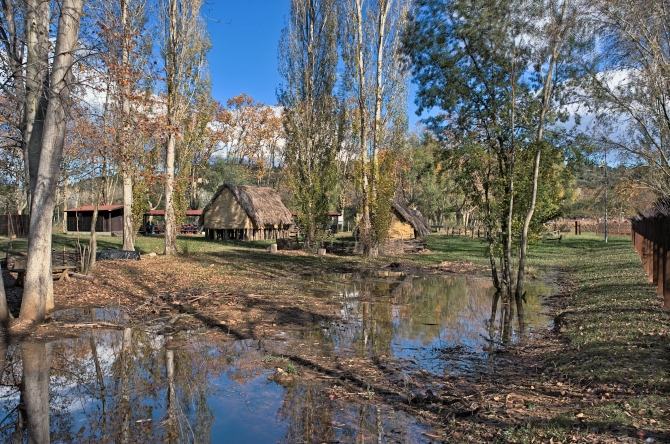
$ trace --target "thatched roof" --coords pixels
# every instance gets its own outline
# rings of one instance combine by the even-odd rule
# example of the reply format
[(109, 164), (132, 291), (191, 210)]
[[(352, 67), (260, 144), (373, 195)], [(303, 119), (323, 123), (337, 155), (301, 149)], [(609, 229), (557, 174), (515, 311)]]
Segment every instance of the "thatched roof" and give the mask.
[(224, 190), (229, 189), (238, 201), (244, 210), (257, 227), (263, 227), (269, 225), (289, 225), (293, 223), (292, 217), (290, 212), (284, 205), (281, 200), (279, 193), (270, 188), (227, 184), (223, 184), (217, 191), (204, 209), (201, 219), (201, 223), (212, 204)]
[(431, 231), (430, 227), (419, 211), (409, 209), (395, 199), (391, 199), (392, 208), (408, 223), (413, 227), (416, 237), (423, 237), (429, 235)]

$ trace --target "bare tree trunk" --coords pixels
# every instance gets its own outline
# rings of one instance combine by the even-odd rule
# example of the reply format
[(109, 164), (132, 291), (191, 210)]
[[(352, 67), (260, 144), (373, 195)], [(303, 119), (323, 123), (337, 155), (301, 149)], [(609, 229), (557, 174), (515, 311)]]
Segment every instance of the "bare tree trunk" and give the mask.
[(164, 251), (165, 255), (177, 255), (176, 242), (176, 220), (174, 210), (175, 157), (176, 135), (172, 126), (176, 124), (175, 117), (178, 95), (178, 78), (177, 74), (178, 64), (179, 33), (178, 28), (178, 9), (177, 0), (168, 0), (168, 22), (169, 32), (167, 46), (166, 68), (167, 80), (167, 119), (170, 130), (166, 143), (166, 155), (165, 196), (165, 218)]
[(100, 191), (96, 194), (98, 194), (95, 205), (93, 215), (91, 226), (89, 246), (89, 257), (87, 262), (85, 265), (86, 270), (82, 270), (84, 274), (91, 275), (94, 271), (96, 264), (97, 244), (96, 229), (97, 221), (99, 213), (99, 209)]
[[(135, 226), (132, 213), (133, 191), (133, 177), (131, 166), (128, 159), (129, 156), (125, 156), (122, 169), (123, 177), (123, 248), (125, 250), (135, 250)], [(128, 0), (121, 0), (121, 19), (123, 36), (122, 45), (122, 63), (124, 67), (129, 65), (130, 57), (130, 32), (128, 20)], [(124, 155), (128, 149), (129, 137), (127, 130), (127, 125), (130, 118), (130, 107), (128, 87), (124, 85), (122, 89), (123, 93), (121, 98), (122, 104), (121, 108), (123, 117), (123, 123), (122, 140)]]
[(382, 119), (383, 81), (383, 76), (384, 62), (383, 57), (385, 46), (385, 33), (387, 17), (393, 0), (382, 0), (379, 5), (377, 29), (378, 27), (377, 56), (375, 94), (375, 113), (373, 125), (373, 146), (371, 179), (372, 185), (372, 200), (377, 198), (379, 175), (379, 148), (381, 136)]
[[(2, 272), (0, 269), (0, 327), (6, 326), (9, 321), (12, 317), (12, 316), (8, 308), (4, 283), (2, 276)], [(4, 367), (0, 367), (0, 372), (1, 372)], [(4, 353), (0, 348), (0, 354)]]
[(356, 0), (357, 40), (357, 48), (356, 52), (357, 60), (359, 91), (358, 103), (360, 124), (360, 150), (361, 154), (362, 194), (363, 201), (362, 208), (363, 213), (359, 230), (359, 236), (361, 237), (364, 249), (363, 254), (368, 257), (374, 255), (374, 249), (372, 243), (370, 203), (371, 193), (368, 179), (369, 175), (367, 170), (368, 166), (367, 135), (367, 107), (365, 98), (366, 82), (365, 68), (363, 50), (364, 39), (363, 22), (364, 17), (362, 0)]
[(63, 218), (62, 231), (63, 233), (67, 233), (67, 204), (68, 200), (67, 187), (67, 175), (63, 180), (63, 192), (62, 190), (63, 198)]
[(494, 243), (494, 232), (493, 234), (490, 221), (491, 217), (491, 209), (489, 195), (489, 189), (485, 185), (484, 190), (486, 217), (487, 222), (486, 231), (487, 242), (489, 247), (488, 251), (491, 268), (492, 277), (494, 286), (498, 294), (503, 290), (502, 289), (499, 279), (496, 262)]
[(133, 178), (131, 174), (124, 171), (123, 180), (123, 250), (135, 250), (135, 228), (132, 211), (133, 191), (132, 189), (133, 185)]
[[(513, 246), (513, 234), (512, 229), (514, 209), (514, 185), (515, 155), (516, 141), (515, 137), (516, 85), (516, 57), (513, 63), (513, 73), (511, 81), (511, 142), (509, 156), (507, 160), (507, 172), (508, 182), (506, 191), (509, 198), (509, 203), (506, 223), (507, 227), (507, 233), (505, 248), (505, 273), (507, 300), (511, 303), (513, 296), (512, 250)], [(522, 310), (517, 313), (523, 314)]]
[(164, 253), (167, 255), (177, 255), (176, 242), (176, 219), (174, 209), (174, 181), (175, 177), (174, 173), (175, 151), (175, 135), (170, 133), (166, 145), (166, 167), (165, 190), (165, 216)]
[(31, 211), (28, 254), (24, 291), (20, 316), (20, 321), (33, 323), (43, 321), (47, 311), (54, 307), (51, 265), (51, 243), (55, 188), (58, 179), (63, 148), (66, 125), (66, 109), (69, 102), (71, 69), (78, 36), (83, 0), (63, 0), (58, 28), (49, 96), (49, 104), (46, 116), (37, 178)]
[(49, 407), (49, 386), (50, 366), (49, 357), (51, 345), (42, 343), (25, 342), (20, 345), (22, 355), (23, 367), (22, 396), (27, 419), (28, 443), (43, 444), (50, 444)]
[[(26, 0), (26, 9), (27, 62), (26, 67), (26, 99), (24, 117), (24, 127), (23, 136), (25, 168), (28, 173), (27, 178), (29, 185), (29, 197), (34, 195), (37, 179), (43, 133), (48, 101), (47, 93), (49, 86), (49, 77), (48, 72), (50, 5), (48, 1), (38, 0)], [(31, 209), (30, 198), (28, 204)]]

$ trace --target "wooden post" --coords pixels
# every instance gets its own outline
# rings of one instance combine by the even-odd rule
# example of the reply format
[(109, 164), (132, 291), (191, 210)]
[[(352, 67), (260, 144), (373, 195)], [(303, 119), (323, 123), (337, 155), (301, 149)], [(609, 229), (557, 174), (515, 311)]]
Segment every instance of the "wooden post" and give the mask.
[(645, 241), (645, 268), (649, 281), (652, 282), (653, 280), (653, 262), (652, 242), (647, 238)]
[(659, 269), (659, 246), (656, 241), (652, 241), (652, 252), (651, 250), (652, 256), (652, 281), (654, 285), (658, 285)]
[(665, 248), (660, 245), (658, 249), (657, 264), (657, 296), (663, 296), (665, 292)]
[(579, 221), (575, 220), (575, 235), (578, 235), (578, 222)]

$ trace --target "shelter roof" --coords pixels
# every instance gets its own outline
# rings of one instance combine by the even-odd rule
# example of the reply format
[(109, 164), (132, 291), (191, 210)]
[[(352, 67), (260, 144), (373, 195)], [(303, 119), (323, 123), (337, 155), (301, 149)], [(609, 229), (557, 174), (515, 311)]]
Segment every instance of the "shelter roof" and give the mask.
[[(165, 214), (165, 210), (159, 210), (155, 209), (146, 212), (145, 215), (150, 216), (164, 216)], [(203, 214), (203, 210), (199, 209), (197, 210), (186, 210), (186, 216), (200, 216)]]
[[(93, 212), (96, 208), (93, 206), (82, 206), (74, 208), (68, 209), (67, 208), (66, 212)], [(112, 211), (120, 209), (123, 209), (123, 205), (102, 205), (98, 207), (98, 211)]]

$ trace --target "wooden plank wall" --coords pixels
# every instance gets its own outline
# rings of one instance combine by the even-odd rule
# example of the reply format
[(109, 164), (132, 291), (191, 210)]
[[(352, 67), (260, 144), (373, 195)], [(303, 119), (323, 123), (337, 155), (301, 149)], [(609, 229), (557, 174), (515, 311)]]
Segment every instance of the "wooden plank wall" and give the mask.
[(657, 294), (664, 297), (664, 308), (670, 310), (670, 230), (670, 200), (659, 200), (653, 207), (640, 213), (632, 222), (631, 238), (635, 249), (640, 257), (650, 282), (657, 286)]
[(0, 236), (4, 236), (8, 237), (12, 236), (21, 237), (27, 237), (29, 230), (29, 215), (4, 214), (0, 216)]

